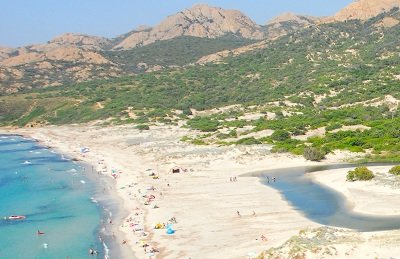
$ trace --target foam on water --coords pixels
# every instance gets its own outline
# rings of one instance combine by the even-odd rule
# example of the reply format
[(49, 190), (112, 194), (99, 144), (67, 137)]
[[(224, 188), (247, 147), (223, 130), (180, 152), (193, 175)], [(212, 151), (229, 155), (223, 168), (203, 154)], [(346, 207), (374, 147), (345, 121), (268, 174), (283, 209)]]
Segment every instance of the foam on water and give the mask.
[[(0, 258), (11, 258), (15, 259), (36, 258), (93, 258), (88, 255), (89, 247), (99, 251), (99, 258), (104, 258), (107, 247), (99, 237), (100, 223), (102, 212), (98, 204), (93, 202), (91, 199), (97, 187), (90, 181), (86, 179), (82, 169), (78, 164), (65, 160), (58, 154), (39, 146), (36, 142), (16, 136), (0, 136), (0, 197)], [(3, 218), (11, 215), (26, 215), (26, 220), (4, 220)], [(45, 233), (38, 236), (38, 230)], [(37, 154), (40, 149), (40, 156)]]

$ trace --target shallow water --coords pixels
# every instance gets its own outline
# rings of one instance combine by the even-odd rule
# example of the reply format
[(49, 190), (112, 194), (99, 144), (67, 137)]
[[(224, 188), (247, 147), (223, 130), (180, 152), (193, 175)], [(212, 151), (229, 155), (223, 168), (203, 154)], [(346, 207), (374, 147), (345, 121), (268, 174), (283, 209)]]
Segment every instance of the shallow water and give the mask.
[[(344, 196), (330, 188), (321, 185), (313, 181), (312, 178), (307, 176), (307, 173), (342, 168), (354, 168), (354, 165), (346, 164), (340, 164), (336, 165), (298, 167), (271, 170), (250, 174), (260, 178), (263, 183), (278, 190), (292, 206), (303, 214), (308, 218), (318, 223), (325, 225), (348, 228), (360, 231), (375, 231), (396, 229), (400, 229), (400, 215), (386, 216), (374, 216), (353, 212), (349, 207)], [(367, 166), (380, 166), (383, 164), (370, 164)], [(274, 176), (278, 179), (274, 182), (272, 179)]]
[[(10, 136), (0, 135), (0, 258), (24, 259), (29, 258), (96, 258), (88, 254), (88, 249), (93, 248), (100, 252), (98, 258), (104, 258), (104, 250), (99, 238), (99, 223), (103, 212), (97, 203), (92, 202), (91, 198), (96, 191), (96, 186), (85, 176), (83, 168), (79, 165), (46, 148), (41, 147), (36, 142), (17, 136)], [(8, 215), (26, 215), (26, 220), (4, 220)], [(46, 233), (43, 235), (37, 235), (38, 230)]]

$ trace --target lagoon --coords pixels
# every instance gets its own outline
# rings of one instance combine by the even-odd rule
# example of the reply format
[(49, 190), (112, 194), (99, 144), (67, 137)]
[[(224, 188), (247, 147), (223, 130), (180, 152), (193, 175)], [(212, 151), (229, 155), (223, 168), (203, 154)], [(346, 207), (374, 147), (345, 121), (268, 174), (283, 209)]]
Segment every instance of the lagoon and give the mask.
[[(314, 221), (323, 225), (353, 229), (359, 231), (365, 232), (370, 231), (379, 231), (396, 229), (400, 229), (400, 215), (387, 216), (369, 215), (353, 212), (344, 196), (334, 190), (315, 182), (309, 175), (309, 173), (342, 168), (354, 169), (357, 165), (347, 164), (338, 164), (334, 165), (308, 166), (288, 168), (275, 169), (249, 174), (253, 176), (259, 177), (264, 184), (269, 186), (278, 190), (289, 203), (306, 217)], [(382, 166), (382, 164), (368, 164), (369, 167), (378, 166)], [(277, 177), (275, 183), (272, 177)]]

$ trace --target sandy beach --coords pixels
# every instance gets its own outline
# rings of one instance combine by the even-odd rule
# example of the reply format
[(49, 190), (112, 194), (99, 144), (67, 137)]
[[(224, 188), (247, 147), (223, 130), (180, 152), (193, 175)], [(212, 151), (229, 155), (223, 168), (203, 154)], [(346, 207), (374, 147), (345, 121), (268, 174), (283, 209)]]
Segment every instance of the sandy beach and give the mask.
[[(288, 203), (276, 189), (262, 184), (258, 178), (240, 176), (247, 173), (269, 169), (311, 165), (321, 163), (307, 161), (303, 158), (284, 154), (270, 154), (268, 145), (219, 147), (213, 146), (196, 146), (179, 141), (181, 137), (196, 133), (174, 126), (156, 126), (147, 131), (140, 132), (132, 126), (105, 127), (85, 125), (74, 125), (2, 130), (6, 132), (27, 135), (40, 141), (44, 144), (70, 156), (93, 165), (97, 173), (111, 177), (115, 185), (110, 187), (120, 197), (127, 217), (111, 219), (119, 231), (115, 234), (126, 258), (132, 258), (132, 253), (137, 258), (255, 258), (260, 252), (276, 247), (271, 258), (291, 258), (282, 255), (287, 247), (285, 242), (294, 236), (314, 231), (322, 226), (305, 217)], [(361, 182), (349, 183), (345, 181), (346, 170), (340, 169), (311, 174), (315, 180), (340, 192), (348, 199), (355, 211), (370, 214), (400, 215), (399, 188), (390, 181), (391, 177), (386, 174), (388, 167), (377, 168), (379, 178), (367, 183)], [(336, 253), (325, 253), (321, 250), (311, 252), (305, 251), (306, 258), (336, 258), (352, 256), (359, 258), (386, 258), (400, 253), (396, 245), (400, 239), (400, 232), (396, 230), (392, 231), (365, 233), (336, 229), (332, 229), (335, 236), (344, 233), (352, 237), (340, 243), (331, 242), (326, 245), (335, 249)], [(340, 152), (328, 158), (324, 163), (334, 163), (349, 155)], [(156, 225), (163, 227), (171, 223), (175, 233), (168, 235), (165, 228), (155, 229)]]

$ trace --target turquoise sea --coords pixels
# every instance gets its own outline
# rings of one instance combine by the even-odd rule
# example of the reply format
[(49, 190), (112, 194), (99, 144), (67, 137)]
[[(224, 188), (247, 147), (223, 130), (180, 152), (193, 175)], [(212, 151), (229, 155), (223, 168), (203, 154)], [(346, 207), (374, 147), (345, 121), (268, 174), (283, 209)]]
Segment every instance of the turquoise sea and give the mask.
[[(48, 149), (41, 146), (35, 141), (18, 136), (0, 135), (0, 258), (4, 259), (57, 258), (104, 258), (105, 251), (99, 230), (103, 212), (102, 207), (91, 199), (97, 190), (95, 184), (86, 177), (84, 167)], [(26, 220), (9, 220), (4, 218), (11, 215), (26, 215)], [(98, 256), (87, 253), (91, 247), (99, 252)], [(38, 235), (38, 230), (46, 234)]]

